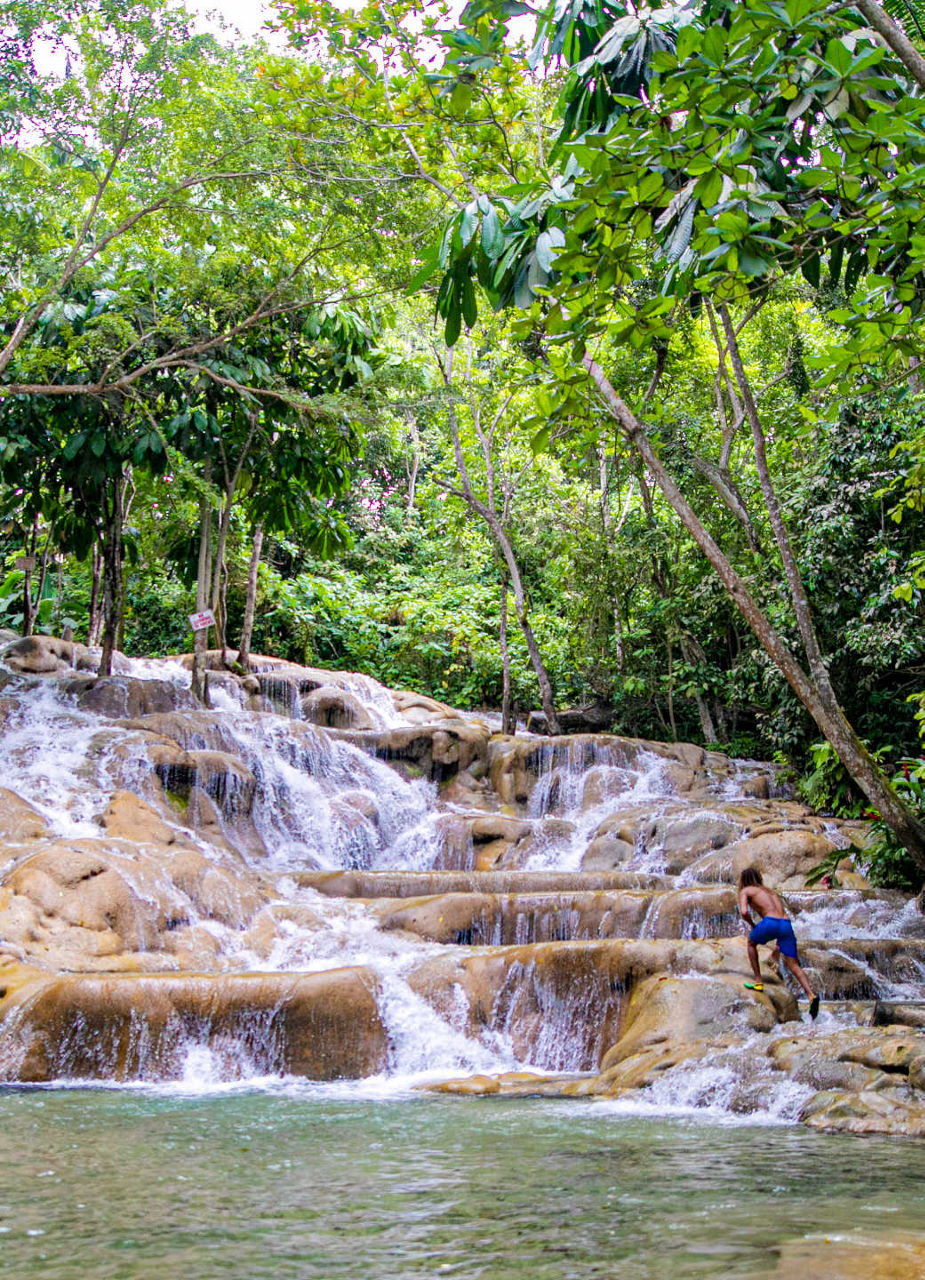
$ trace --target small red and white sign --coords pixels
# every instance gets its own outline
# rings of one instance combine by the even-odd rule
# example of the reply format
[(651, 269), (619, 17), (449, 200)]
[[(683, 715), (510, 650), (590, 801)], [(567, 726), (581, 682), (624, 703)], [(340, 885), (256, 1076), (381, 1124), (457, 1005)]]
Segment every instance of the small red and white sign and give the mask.
[(214, 615), (211, 610), (206, 610), (189, 615), (189, 622), (191, 627), (194, 632), (216, 625)]

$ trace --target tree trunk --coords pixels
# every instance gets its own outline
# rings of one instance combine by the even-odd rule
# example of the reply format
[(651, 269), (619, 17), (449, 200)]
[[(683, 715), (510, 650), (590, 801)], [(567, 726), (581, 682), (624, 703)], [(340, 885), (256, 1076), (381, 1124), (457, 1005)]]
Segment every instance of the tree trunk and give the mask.
[(99, 541), (95, 539), (91, 551), (91, 589), (89, 607), (88, 630), (88, 647), (97, 647), (100, 643), (102, 624), (101, 595), (102, 559)]
[(409, 426), (412, 444), (412, 456), (411, 465), (408, 475), (408, 488), (406, 504), (406, 514), (410, 515), (414, 508), (416, 492), (416, 486), (420, 464), (420, 437), (416, 419), (410, 419)]
[(785, 642), (770, 623), (727, 558), (687, 502), (652, 447), (643, 427), (590, 355), (584, 355), (583, 363), (609, 410), (689, 533), (708, 559), (729, 594), (731, 600), (828, 741), (832, 744), (846, 770), (919, 866), (925, 872), (925, 827), (902, 801), (854, 731), (827, 682), (824, 689), (806, 674)]
[(122, 600), (122, 575), (124, 551), (122, 538), (123, 518), (124, 477), (120, 475), (110, 482), (103, 538), (102, 560), (103, 576), (103, 624), (102, 649), (98, 673), (100, 677), (109, 677), (112, 673), (112, 660), (121, 626)]
[(507, 603), (508, 583), (506, 576), (502, 577), (499, 638), (502, 661), (502, 734), (511, 734), (515, 733), (515, 723), (512, 708), (511, 687), (510, 656), (508, 640), (508, 607)]
[[(200, 497), (200, 542), (197, 573), (196, 602), (197, 613), (209, 607), (212, 559), (211, 550), (212, 520), (212, 509), (207, 494)], [(194, 631), (191, 676), (191, 690), (195, 698), (204, 705), (208, 706), (208, 691), (205, 667), (208, 644), (208, 627)], [(208, 483), (210, 476), (210, 468), (207, 460), (203, 476)]]
[(262, 524), (258, 523), (255, 528), (248, 574), (246, 599), (243, 623), (239, 644), (238, 663), (246, 672), (248, 668), (256, 604), (258, 572), (264, 534)]
[(34, 628), (40, 605), (42, 601), (47, 575), (50, 552), (52, 531), (50, 528), (46, 537), (40, 565), (38, 582), (32, 614), (32, 627)]
[(551, 682), (528, 618), (528, 608), (519, 567), (510, 540), (496, 511), (481, 501), (472, 490), (462, 450), (455, 411), (451, 404), (449, 414), (457, 469), (463, 488), (462, 495), (470, 508), (485, 521), (504, 559), (513, 591), (516, 615), (526, 641), (529, 655), (539, 686), (541, 701), (549, 733), (553, 735), (561, 734), (561, 729), (555, 709), (555, 700)]
[[(707, 744), (718, 742), (715, 728), (707, 702), (702, 693), (697, 692), (694, 696), (697, 707), (704, 739)], [(683, 658), (689, 665), (694, 666), (695, 661), (704, 661), (705, 657), (702, 650), (698, 644), (682, 636), (679, 641)]]
[(229, 486), (226, 490), (219, 521), (212, 578), (211, 597), (211, 607), (216, 619), (216, 636), (217, 646), (221, 651), (221, 662), (224, 667), (226, 660), (226, 633), (225, 608), (227, 593), (227, 575), (226, 554), (233, 498), (233, 489)]
[(666, 639), (667, 659), (667, 702), (669, 721), (671, 731), (672, 741), (677, 743), (678, 737), (674, 709), (673, 670), (673, 647), (669, 635)]
[(33, 633), (35, 612), (32, 603), (32, 575), (35, 564), (35, 556), (37, 547), (39, 516), (37, 512), (34, 517), (29, 541), (25, 545), (25, 563), (22, 600), (23, 616), (22, 633), (23, 637), (30, 637)]

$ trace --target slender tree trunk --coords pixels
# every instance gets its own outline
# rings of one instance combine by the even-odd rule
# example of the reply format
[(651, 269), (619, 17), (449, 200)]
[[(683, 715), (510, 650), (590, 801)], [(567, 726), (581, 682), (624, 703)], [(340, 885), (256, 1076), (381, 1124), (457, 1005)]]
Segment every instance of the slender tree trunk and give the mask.
[(91, 590), (89, 606), (88, 631), (88, 647), (97, 647), (100, 643), (102, 624), (101, 595), (102, 559), (99, 541), (95, 540), (91, 549)]
[(250, 651), (255, 613), (259, 562), (261, 557), (263, 538), (263, 525), (259, 523), (255, 526), (252, 550), (249, 566), (244, 616), (238, 651), (238, 663), (246, 671), (249, 665)]
[(406, 505), (406, 512), (408, 516), (413, 511), (416, 493), (416, 486), (420, 463), (420, 439), (418, 426), (416, 420), (412, 418), (409, 422), (409, 427), (412, 444), (412, 455), (408, 478), (408, 491)]
[(22, 603), (23, 611), (22, 637), (29, 637), (33, 635), (35, 612), (32, 601), (32, 575), (34, 569), (38, 535), (39, 515), (37, 511), (34, 516), (29, 540), (26, 545)]
[(501, 587), (500, 618), (499, 638), (502, 661), (502, 734), (512, 734), (516, 731), (512, 707), (511, 686), (510, 655), (508, 639), (508, 584), (507, 577), (503, 575)]
[(227, 564), (227, 547), (234, 499), (239, 479), (259, 424), (259, 412), (252, 411), (247, 414), (249, 425), (248, 434), (239, 454), (233, 470), (229, 470), (227, 456), (223, 445), (221, 452), (224, 481), (224, 499), (220, 517), (211, 592), (211, 606), (216, 618), (217, 642), (221, 652), (221, 663), (224, 668), (227, 662), (226, 647), (226, 614), (228, 573)]
[(102, 557), (103, 563), (103, 624), (102, 649), (98, 673), (101, 678), (112, 675), (112, 660), (121, 628), (123, 595), (122, 576), (124, 551), (123, 542), (123, 519), (124, 477), (120, 475), (112, 480), (109, 485)]
[(485, 521), (504, 559), (510, 579), (518, 622), (526, 640), (529, 655), (539, 686), (541, 701), (549, 733), (553, 735), (561, 734), (561, 729), (556, 712), (553, 688), (530, 623), (528, 606), (518, 563), (510, 540), (496, 511), (481, 501), (472, 490), (462, 450), (455, 410), (450, 406), (449, 413), (457, 470), (463, 487), (462, 494), (469, 507)]
[(628, 407), (590, 355), (585, 355), (583, 362), (609, 410), (689, 533), (708, 559), (726, 589), (732, 601), (828, 741), (832, 744), (845, 768), (919, 866), (925, 872), (925, 827), (901, 800), (848, 721), (827, 680), (823, 690), (809, 677), (778, 632), (774, 629), (723, 552), (696, 515), (665, 468), (646, 436), (644, 426)]
[[(200, 499), (200, 542), (197, 573), (196, 604), (197, 613), (209, 608), (212, 558), (211, 549), (212, 523), (212, 509), (208, 496), (204, 493)], [(208, 705), (207, 677), (205, 668), (208, 645), (208, 627), (194, 631), (191, 676), (191, 690), (195, 698), (204, 705)], [(210, 467), (207, 459), (204, 474), (206, 482), (210, 480)]]
[(226, 633), (225, 610), (227, 594), (227, 572), (226, 555), (233, 497), (233, 493), (226, 490), (224, 502), (220, 517), (212, 578), (211, 607), (216, 618), (217, 646), (221, 651), (221, 662), (224, 667), (226, 661)]
[(31, 619), (33, 630), (43, 596), (47, 575), (51, 544), (52, 531), (50, 528), (46, 536), (39, 570), (39, 574), (34, 603), (31, 612)]
[(668, 686), (667, 691), (667, 702), (669, 721), (671, 731), (672, 741), (677, 743), (678, 737), (674, 709), (673, 670), (673, 648), (670, 636), (666, 637)]
[[(697, 707), (701, 725), (701, 730), (706, 743), (714, 743), (718, 741), (715, 728), (707, 702), (702, 693), (697, 692), (694, 696)], [(705, 656), (700, 646), (682, 636), (679, 641), (683, 659), (692, 666), (697, 661), (704, 661)]]

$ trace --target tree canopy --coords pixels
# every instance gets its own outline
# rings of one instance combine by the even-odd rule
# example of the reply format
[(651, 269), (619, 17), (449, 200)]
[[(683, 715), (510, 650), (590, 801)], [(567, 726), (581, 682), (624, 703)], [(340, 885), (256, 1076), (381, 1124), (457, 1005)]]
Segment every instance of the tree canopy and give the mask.
[(911, 19), (904, 26), (872, 0), (827, 9), (798, 0), (655, 6), (472, 0), (457, 26), (441, 5), (278, 3), (289, 53), (203, 34), (178, 4), (83, 0), (60, 15), (33, 0), (6, 0), (0, 150), (4, 179), (0, 225), (0, 470), (8, 574), (1, 600), (10, 623), (53, 629), (67, 619), (103, 645), (162, 651), (186, 645), (185, 612), (214, 604), (232, 655), (242, 627), (250, 645), (364, 671), (466, 705), (504, 705), (524, 717), (542, 702), (548, 728), (568, 706), (619, 732), (693, 740), (805, 766), (822, 736), (847, 770), (849, 806), (873, 806), (923, 865), (922, 819), (886, 775), (919, 751), (915, 700), (922, 691), (922, 344), (925, 66)]

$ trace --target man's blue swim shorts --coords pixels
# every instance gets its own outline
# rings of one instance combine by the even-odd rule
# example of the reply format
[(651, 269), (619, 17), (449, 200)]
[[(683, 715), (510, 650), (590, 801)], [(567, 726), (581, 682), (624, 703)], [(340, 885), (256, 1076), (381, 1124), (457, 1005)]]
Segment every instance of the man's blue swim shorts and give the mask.
[(772, 917), (768, 916), (763, 918), (751, 931), (749, 935), (749, 941), (755, 945), (764, 944), (776, 940), (783, 955), (796, 959), (798, 958), (797, 944), (791, 923), (789, 919)]

